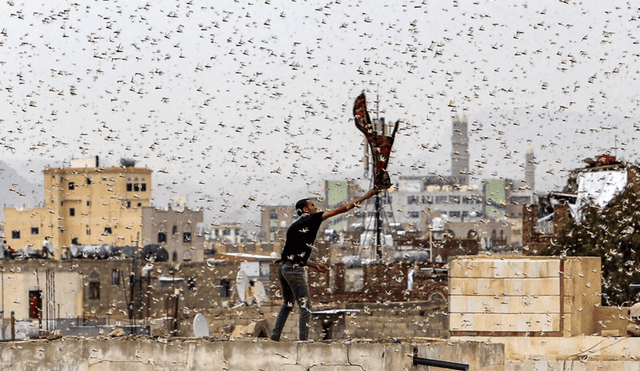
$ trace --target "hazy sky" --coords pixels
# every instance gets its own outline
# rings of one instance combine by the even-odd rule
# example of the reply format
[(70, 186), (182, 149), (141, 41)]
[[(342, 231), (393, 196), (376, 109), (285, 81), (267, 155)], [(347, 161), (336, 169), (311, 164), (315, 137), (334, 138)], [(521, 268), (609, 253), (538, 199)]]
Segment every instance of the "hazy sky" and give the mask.
[[(290, 204), (324, 179), (340, 180), (362, 176), (362, 134), (353, 127), (352, 102), (361, 91), (367, 92), (371, 114), (375, 116), (375, 96), (380, 94), (379, 113), (389, 121), (402, 120), (390, 169), (392, 176), (450, 173), (451, 116), (464, 114), (469, 121), (472, 181), (495, 177), (522, 179), (526, 147), (531, 144), (537, 159), (536, 190), (540, 192), (564, 187), (568, 170), (581, 166), (581, 160), (607, 152), (636, 164), (638, 155), (639, 51), (640, 2), (577, 1), (338, 1), (330, 2), (278, 0), (244, 1), (50, 1), (3, 1), (0, 5), (0, 156), (30, 181), (40, 182), (44, 165), (59, 166), (70, 159), (99, 155), (104, 165), (117, 165), (121, 157), (133, 158), (153, 170), (157, 195), (189, 191), (191, 204), (205, 205), (216, 219), (239, 209), (254, 211), (260, 203)], [(157, 204), (166, 202), (165, 196), (157, 196)]]

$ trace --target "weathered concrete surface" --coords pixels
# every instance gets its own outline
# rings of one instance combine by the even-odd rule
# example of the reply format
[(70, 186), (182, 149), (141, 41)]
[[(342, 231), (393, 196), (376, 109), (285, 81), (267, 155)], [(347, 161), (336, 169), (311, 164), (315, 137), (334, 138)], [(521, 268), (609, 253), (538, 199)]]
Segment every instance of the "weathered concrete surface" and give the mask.
[(435, 339), (408, 339), (395, 343), (365, 342), (308, 343), (304, 342), (270, 342), (263, 339), (235, 341), (183, 340), (105, 338), (94, 339), (65, 338), (53, 341), (44, 340), (0, 343), (0, 369), (14, 371), (59, 370), (95, 371), (110, 370), (139, 371), (177, 370), (184, 371), (209, 370), (248, 370), (323, 371), (327, 370), (358, 371), (426, 370), (426, 366), (413, 366), (413, 355), (468, 364), (473, 371), (495, 371), (504, 369), (504, 346), (500, 344), (489, 344), (474, 342), (451, 342)]
[(570, 338), (562, 337), (457, 337), (452, 339), (457, 343), (472, 340), (487, 344), (491, 343), (504, 345), (504, 371), (550, 371), (554, 370), (593, 371), (640, 371), (640, 338), (624, 337), (579, 336)]

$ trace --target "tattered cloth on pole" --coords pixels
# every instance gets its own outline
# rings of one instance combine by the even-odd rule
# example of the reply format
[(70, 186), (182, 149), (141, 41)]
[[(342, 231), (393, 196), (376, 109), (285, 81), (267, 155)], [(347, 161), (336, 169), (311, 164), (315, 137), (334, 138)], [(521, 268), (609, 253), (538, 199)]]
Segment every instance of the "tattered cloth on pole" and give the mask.
[(396, 122), (391, 136), (379, 135), (372, 123), (367, 110), (365, 94), (361, 93), (356, 99), (354, 105), (354, 117), (356, 127), (364, 134), (373, 155), (374, 161), (374, 186), (378, 189), (386, 189), (390, 187), (391, 183), (389, 175), (386, 169), (388, 165), (389, 158), (396, 133), (398, 129), (399, 121)]

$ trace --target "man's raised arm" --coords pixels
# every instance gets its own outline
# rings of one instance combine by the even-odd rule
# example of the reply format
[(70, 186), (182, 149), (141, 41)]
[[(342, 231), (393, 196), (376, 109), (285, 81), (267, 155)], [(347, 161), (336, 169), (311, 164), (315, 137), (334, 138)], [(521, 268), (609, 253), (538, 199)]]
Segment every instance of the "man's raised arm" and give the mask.
[(324, 211), (322, 215), (322, 219), (325, 220), (329, 218), (346, 212), (356, 207), (359, 207), (360, 203), (374, 196), (377, 192), (376, 188), (371, 188), (366, 194), (361, 197), (348, 202), (334, 209)]

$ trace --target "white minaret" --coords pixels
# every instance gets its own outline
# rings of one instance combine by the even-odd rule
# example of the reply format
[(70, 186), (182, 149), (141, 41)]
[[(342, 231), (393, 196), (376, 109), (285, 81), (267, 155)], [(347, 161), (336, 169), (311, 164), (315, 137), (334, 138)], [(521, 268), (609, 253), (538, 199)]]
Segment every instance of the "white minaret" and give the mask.
[(530, 144), (527, 148), (526, 152), (525, 175), (525, 182), (529, 185), (532, 192), (536, 191), (535, 190), (535, 158), (533, 152), (533, 148)]
[(470, 159), (469, 150), (469, 145), (467, 129), (467, 119), (463, 115), (460, 119), (457, 115), (453, 120), (452, 129), (452, 143), (451, 166), (451, 175), (459, 180), (459, 185), (469, 185), (469, 163)]

